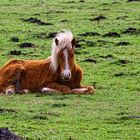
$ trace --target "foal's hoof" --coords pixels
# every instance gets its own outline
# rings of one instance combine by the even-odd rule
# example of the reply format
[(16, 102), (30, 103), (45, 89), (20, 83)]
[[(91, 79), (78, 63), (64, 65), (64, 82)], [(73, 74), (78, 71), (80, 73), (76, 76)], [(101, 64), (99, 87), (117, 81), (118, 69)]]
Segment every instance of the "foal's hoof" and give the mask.
[(90, 86), (87, 86), (87, 87), (89, 94), (94, 94), (95, 92), (95, 91), (94, 87)]
[(5, 95), (10, 95), (15, 93), (16, 92), (12, 89), (8, 89), (8, 91), (7, 89), (5, 93), (7, 94)]
[(24, 94), (31, 92), (27, 89), (25, 89), (21, 92), (24, 93), (26, 93)]

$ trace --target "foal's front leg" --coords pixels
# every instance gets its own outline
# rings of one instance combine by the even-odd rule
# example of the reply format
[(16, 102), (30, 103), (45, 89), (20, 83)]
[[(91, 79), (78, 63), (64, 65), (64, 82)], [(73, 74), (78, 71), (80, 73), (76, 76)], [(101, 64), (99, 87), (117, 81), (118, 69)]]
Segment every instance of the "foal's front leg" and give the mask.
[(70, 93), (70, 88), (67, 86), (59, 84), (54, 82), (55, 83), (51, 83), (47, 85), (47, 87), (42, 88), (41, 91), (43, 92), (54, 93), (59, 92), (66, 93)]
[(94, 87), (92, 86), (86, 86), (81, 84), (82, 79), (83, 75), (83, 72), (81, 68), (77, 65), (77, 70), (76, 70), (72, 84), (72, 88), (73, 87), (71, 91), (71, 93), (82, 94), (94, 94), (95, 92)]
[(91, 86), (82, 86), (79, 88), (75, 88), (71, 90), (71, 93), (80, 94), (87, 94), (85, 93), (90, 94), (94, 94), (94, 92), (95, 92), (93, 87)]

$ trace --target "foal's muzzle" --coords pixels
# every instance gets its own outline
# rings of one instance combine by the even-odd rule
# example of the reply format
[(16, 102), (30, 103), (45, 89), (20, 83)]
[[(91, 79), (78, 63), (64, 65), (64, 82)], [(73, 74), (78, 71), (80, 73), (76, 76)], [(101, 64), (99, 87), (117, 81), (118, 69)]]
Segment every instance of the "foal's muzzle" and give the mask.
[(62, 79), (65, 81), (69, 81), (71, 78), (71, 72), (68, 70), (64, 70), (61, 75), (62, 75)]

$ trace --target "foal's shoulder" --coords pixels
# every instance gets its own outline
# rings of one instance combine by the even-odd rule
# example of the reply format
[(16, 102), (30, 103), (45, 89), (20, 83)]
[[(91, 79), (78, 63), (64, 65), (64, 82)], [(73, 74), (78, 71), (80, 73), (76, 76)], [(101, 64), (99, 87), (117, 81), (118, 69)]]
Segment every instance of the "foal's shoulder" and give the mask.
[(81, 67), (80, 66), (76, 64), (76, 73), (80, 75), (83, 75), (83, 71)]

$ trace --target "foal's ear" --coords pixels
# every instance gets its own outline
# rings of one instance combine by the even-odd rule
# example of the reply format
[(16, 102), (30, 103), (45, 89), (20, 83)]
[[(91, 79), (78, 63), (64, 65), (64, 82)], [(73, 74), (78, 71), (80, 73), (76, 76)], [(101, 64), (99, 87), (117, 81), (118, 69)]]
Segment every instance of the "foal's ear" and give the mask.
[(56, 37), (55, 39), (55, 44), (58, 45), (59, 43), (59, 41)]
[(76, 43), (76, 39), (74, 37), (73, 40), (71, 42), (73, 49), (75, 47)]

